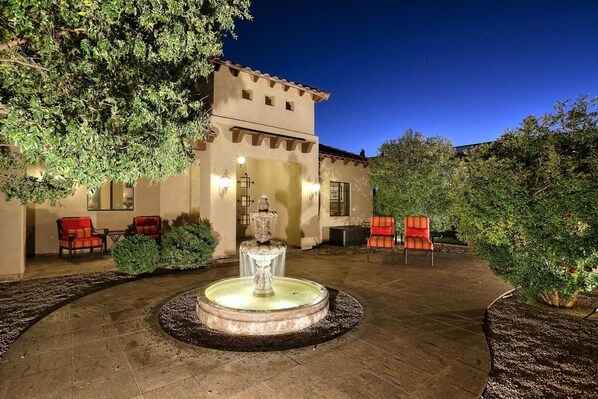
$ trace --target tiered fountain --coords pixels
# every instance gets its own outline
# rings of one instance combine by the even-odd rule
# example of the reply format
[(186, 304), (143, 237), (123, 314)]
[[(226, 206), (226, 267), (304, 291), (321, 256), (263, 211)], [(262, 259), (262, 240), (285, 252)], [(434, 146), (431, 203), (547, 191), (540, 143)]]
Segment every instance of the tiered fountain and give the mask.
[(197, 313), (200, 321), (212, 328), (234, 334), (251, 335), (268, 335), (281, 334), (301, 330), (321, 320), (328, 312), (329, 298), (327, 289), (321, 285), (307, 280), (284, 277), (284, 268), (286, 245), (283, 241), (272, 240), (271, 227), (277, 216), (276, 212), (270, 211), (267, 198), (263, 195), (259, 202), (258, 211), (250, 214), (255, 227), (255, 239), (243, 242), (240, 247), (240, 277), (221, 280), (198, 291), (197, 296)]

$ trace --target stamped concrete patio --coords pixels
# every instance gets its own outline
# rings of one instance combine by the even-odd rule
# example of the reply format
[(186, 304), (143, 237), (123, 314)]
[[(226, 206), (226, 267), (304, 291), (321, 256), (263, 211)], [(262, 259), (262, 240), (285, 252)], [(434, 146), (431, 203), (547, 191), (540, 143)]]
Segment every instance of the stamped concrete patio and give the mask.
[(224, 265), (185, 274), (174, 273), (149, 277), (97, 292), (70, 303), (44, 318), (23, 334), (10, 348), (0, 363), (0, 398), (317, 398), (477, 398), (484, 389), (490, 361), (482, 329), (482, 319), (486, 307), (509, 286), (494, 276), (483, 262), (468, 254), (437, 253), (434, 267), (430, 267), (424, 256), (410, 256), (410, 265), (403, 265), (399, 255), (392, 264), (389, 256), (376, 253), (368, 264), (365, 254), (349, 255), (315, 255), (310, 252), (292, 252), (287, 257), (287, 275), (314, 280), (349, 293), (360, 301), (365, 311), (365, 317), (357, 327), (344, 336), (316, 346), (278, 352), (258, 353), (226, 352), (190, 346), (177, 341), (163, 333), (157, 323), (157, 310), (169, 299), (181, 293), (221, 278), (238, 274), (237, 265)]

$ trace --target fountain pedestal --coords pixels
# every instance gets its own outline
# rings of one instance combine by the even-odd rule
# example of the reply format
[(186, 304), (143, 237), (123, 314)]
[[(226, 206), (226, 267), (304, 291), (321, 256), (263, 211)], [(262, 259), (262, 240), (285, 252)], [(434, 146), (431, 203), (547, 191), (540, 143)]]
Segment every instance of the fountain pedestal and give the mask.
[(265, 243), (261, 243), (256, 240), (252, 240), (243, 242), (240, 247), (240, 252), (249, 256), (256, 264), (253, 280), (254, 287), (253, 294), (255, 296), (265, 297), (274, 295), (273, 284), (274, 281), (272, 273), (272, 260), (282, 254), (286, 252), (286, 244), (281, 241), (277, 241), (273, 240)]

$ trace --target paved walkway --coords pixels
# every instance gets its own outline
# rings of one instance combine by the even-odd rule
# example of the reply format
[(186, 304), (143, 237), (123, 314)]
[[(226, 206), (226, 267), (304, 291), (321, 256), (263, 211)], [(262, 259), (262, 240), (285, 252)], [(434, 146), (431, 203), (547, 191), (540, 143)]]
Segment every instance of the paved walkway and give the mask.
[(307, 252), (294, 252), (287, 256), (287, 275), (311, 279), (351, 294), (363, 304), (366, 316), (356, 328), (342, 337), (317, 346), (279, 352), (259, 353), (225, 352), (194, 347), (176, 341), (163, 333), (157, 324), (156, 313), (160, 306), (173, 296), (221, 278), (238, 274), (237, 266), (221, 266), (184, 275), (171, 274), (152, 277), (107, 289), (77, 300), (47, 316), (27, 331), (14, 343), (0, 363), (0, 398), (249, 398), (477, 398), (484, 388), (490, 363), (482, 328), (482, 319), (486, 306), (509, 287), (492, 274), (484, 264), (471, 255), (438, 253), (435, 257), (435, 267), (430, 267), (423, 255), (410, 256), (410, 265), (403, 265), (397, 256), (395, 265), (384, 254), (374, 254), (369, 264), (365, 255), (316, 256)]

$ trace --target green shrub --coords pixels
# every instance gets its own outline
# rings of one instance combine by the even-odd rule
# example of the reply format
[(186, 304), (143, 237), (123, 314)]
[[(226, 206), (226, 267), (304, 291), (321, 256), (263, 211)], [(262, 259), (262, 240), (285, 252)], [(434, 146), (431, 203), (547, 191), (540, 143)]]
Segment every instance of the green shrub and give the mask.
[(163, 234), (161, 242), (162, 246), (161, 253), (161, 259), (166, 265), (183, 269), (196, 268), (204, 265), (211, 260), (213, 253), (218, 242), (206, 224), (190, 224), (172, 228)]
[(113, 259), (118, 270), (131, 274), (149, 273), (155, 270), (158, 264), (160, 256), (159, 250), (155, 240), (143, 235), (135, 235), (127, 237), (123, 240), (117, 243), (111, 250)]
[(455, 176), (456, 187), (454, 203), (459, 220), (457, 229), (462, 237), (474, 246), (474, 252), (488, 261), (494, 271), (516, 287), (521, 287), (526, 301), (534, 301), (544, 292), (555, 292), (569, 300), (577, 291), (589, 291), (598, 286), (598, 207), (595, 202), (598, 197), (598, 100), (587, 102), (582, 98), (567, 110), (565, 104), (558, 104), (555, 114), (549, 114), (540, 119), (528, 116), (517, 130), (507, 132), (493, 144), (477, 147), (468, 153)]
[(404, 231), (404, 217), (411, 215), (424, 215), (430, 217), (432, 231), (442, 231), (450, 229), (454, 224), (454, 217), (451, 213), (450, 199), (448, 194), (456, 164), (455, 159), (455, 150), (450, 141), (439, 136), (431, 137), (425, 137), (422, 133), (408, 130), (399, 138), (387, 141), (378, 149), (379, 155), (370, 159), (370, 180), (372, 187), (376, 187), (376, 194), (374, 198), (374, 214), (393, 216), (398, 230)]

